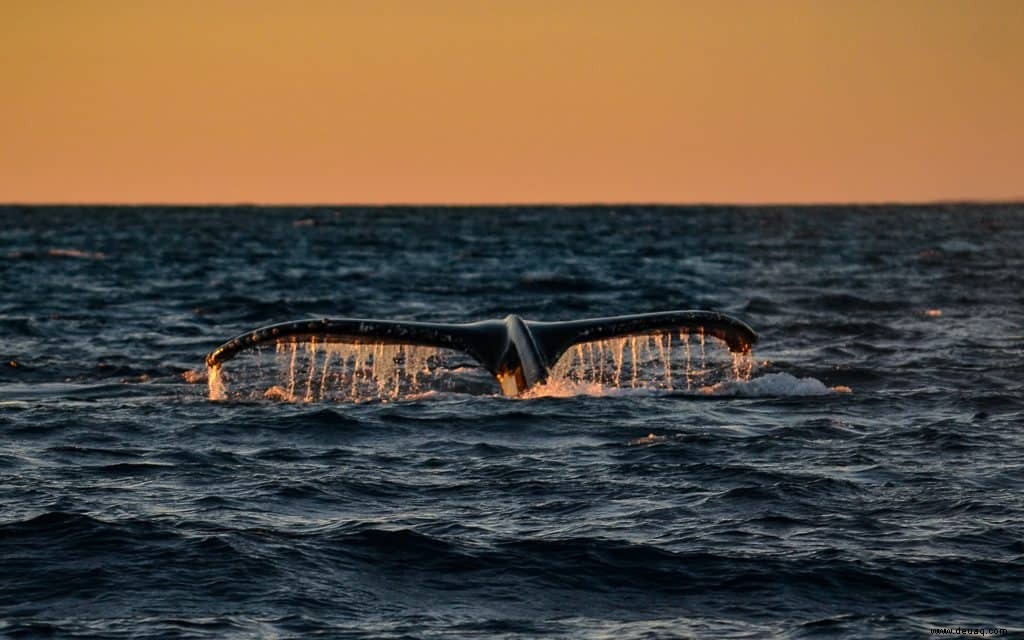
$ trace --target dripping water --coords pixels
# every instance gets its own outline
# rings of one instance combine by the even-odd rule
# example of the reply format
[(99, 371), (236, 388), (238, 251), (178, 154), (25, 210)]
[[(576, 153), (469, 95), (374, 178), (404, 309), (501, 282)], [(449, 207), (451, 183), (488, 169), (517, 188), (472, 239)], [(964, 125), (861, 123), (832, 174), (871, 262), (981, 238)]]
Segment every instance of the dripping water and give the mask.
[(211, 400), (264, 398), (292, 402), (349, 402), (388, 401), (436, 391), (448, 391), (472, 393), (496, 393), (496, 384), (488, 373), (462, 354), (444, 349), (406, 344), (364, 343), (335, 343), (311, 338), (307, 340), (286, 339), (276, 342), (273, 350), (255, 350), (244, 353), (226, 363), (208, 368), (209, 396)]
[[(208, 370), (209, 396), (211, 400), (264, 398), (292, 402), (344, 402), (391, 401), (439, 391), (497, 395), (501, 391), (493, 378), (468, 356), (449, 350), (406, 344), (368, 343), (334, 343), (313, 337), (306, 340), (287, 339), (276, 342), (273, 350), (254, 350)], [(553, 367), (542, 395), (564, 387), (571, 393), (599, 394), (609, 389), (653, 389), (671, 391), (704, 391), (710, 386), (728, 380), (749, 380), (753, 370), (752, 352), (733, 353), (717, 338), (708, 339), (703, 332), (696, 332), (696, 348), (691, 347), (691, 334), (684, 331), (629, 336), (581, 343), (570, 348)]]
[[(690, 333), (681, 330), (677, 335), (667, 332), (599, 340), (577, 345), (562, 356), (552, 369), (546, 390), (567, 385), (579, 385), (587, 393), (600, 392), (606, 389), (657, 389), (671, 391), (704, 390), (711, 385), (728, 380), (746, 381), (751, 378), (754, 366), (753, 353), (749, 350), (733, 354), (724, 342), (697, 331), (697, 349), (691, 348)], [(683, 384), (677, 388), (677, 381)]]

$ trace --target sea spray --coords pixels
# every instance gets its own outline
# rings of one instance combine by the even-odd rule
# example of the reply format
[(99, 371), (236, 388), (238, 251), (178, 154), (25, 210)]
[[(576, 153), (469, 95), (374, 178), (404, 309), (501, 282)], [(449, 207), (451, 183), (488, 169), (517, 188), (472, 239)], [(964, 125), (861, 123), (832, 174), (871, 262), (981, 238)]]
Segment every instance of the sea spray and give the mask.
[[(393, 400), (427, 391), (457, 387), (459, 379), (466, 377), (468, 356), (441, 349), (414, 345), (375, 343), (333, 343), (312, 338), (305, 340), (279, 340), (271, 351), (255, 350), (224, 364), (208, 367), (208, 387), (210, 400), (265, 398), (293, 402), (356, 402)], [(479, 387), (480, 378), (487, 380), (490, 376), (486, 372), (474, 371), (474, 387)]]
[(536, 393), (528, 395), (565, 395), (602, 393), (609, 390), (628, 389), (652, 389), (670, 391), (676, 390), (676, 380), (685, 380), (685, 391), (723, 382), (749, 380), (754, 370), (753, 351), (730, 352), (726, 344), (716, 338), (698, 332), (698, 350), (691, 349), (689, 332), (681, 331), (629, 336), (593, 341), (576, 346), (565, 353), (552, 368), (549, 380)]

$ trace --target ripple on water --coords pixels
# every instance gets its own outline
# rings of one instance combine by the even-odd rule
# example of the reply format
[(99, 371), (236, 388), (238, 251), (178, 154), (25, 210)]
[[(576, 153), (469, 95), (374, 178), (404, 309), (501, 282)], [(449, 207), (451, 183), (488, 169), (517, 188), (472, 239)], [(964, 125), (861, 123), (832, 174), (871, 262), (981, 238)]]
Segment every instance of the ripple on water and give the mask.
[[(1024, 222), (1019, 206), (916, 208), (589, 208), (567, 211), (518, 208), (496, 211), (397, 208), (197, 209), (0, 208), (0, 326), (6, 338), (0, 357), (0, 555), (0, 634), (15, 637), (337, 637), (903, 637), (946, 626), (1024, 628), (1019, 602), (1024, 483), (1019, 302)], [(201, 374), (203, 355), (228, 337), (273, 322), (328, 315), (461, 322), (518, 313), (539, 321), (699, 307), (719, 308), (747, 320), (761, 335), (749, 380), (711, 379), (684, 385), (687, 358), (673, 358), (672, 385), (655, 365), (654, 388), (632, 387), (632, 343), (626, 343), (618, 388), (587, 375), (614, 372), (617, 344), (573, 352), (561, 392), (525, 399), (505, 399), (475, 383), (386, 402), (289, 402), (260, 396), (211, 404)], [(317, 386), (306, 368), (296, 397)], [(45, 254), (62, 247), (105, 258)]]

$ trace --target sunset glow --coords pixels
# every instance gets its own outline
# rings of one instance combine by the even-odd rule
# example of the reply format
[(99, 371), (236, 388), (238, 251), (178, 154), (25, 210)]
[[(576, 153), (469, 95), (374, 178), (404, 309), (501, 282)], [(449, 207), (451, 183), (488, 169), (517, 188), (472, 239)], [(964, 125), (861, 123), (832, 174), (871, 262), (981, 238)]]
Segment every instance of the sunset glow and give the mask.
[(631, 202), (810, 202), (1021, 198), (1024, 192), (1024, 3), (1015, 0), (881, 2), (467, 1), (284, 2), (253, 1), (135, 2), (34, 0), (5, 2), (0, 9), (0, 202), (394, 203)]

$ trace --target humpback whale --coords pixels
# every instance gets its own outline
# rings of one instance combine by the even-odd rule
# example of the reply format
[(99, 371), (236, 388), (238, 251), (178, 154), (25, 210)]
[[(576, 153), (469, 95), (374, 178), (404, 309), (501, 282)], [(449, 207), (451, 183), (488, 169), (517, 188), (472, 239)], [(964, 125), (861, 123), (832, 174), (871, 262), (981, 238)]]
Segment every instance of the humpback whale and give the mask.
[(461, 324), (338, 318), (293, 321), (266, 326), (232, 338), (207, 355), (206, 363), (212, 372), (217, 372), (222, 364), (244, 351), (284, 341), (312, 340), (329, 343), (413, 345), (457, 350), (471, 356), (497, 379), (504, 395), (516, 396), (546, 381), (554, 365), (567, 350), (575, 345), (604, 339), (653, 334), (666, 331), (683, 331), (716, 337), (724, 342), (732, 353), (748, 354), (757, 340), (755, 332), (744, 322), (722, 313), (711, 311), (669, 311), (558, 322), (529, 321), (513, 314), (503, 319)]

